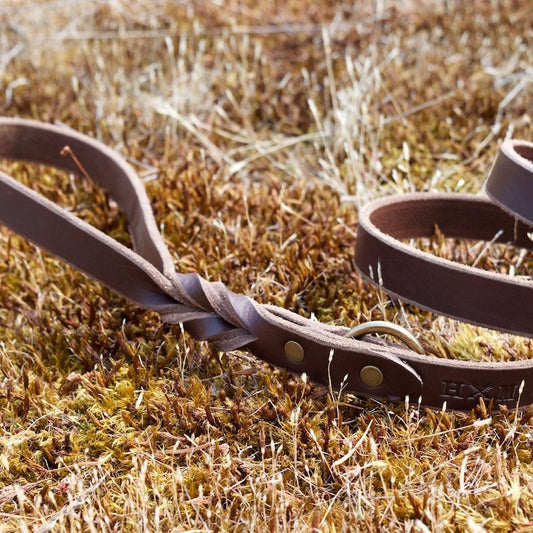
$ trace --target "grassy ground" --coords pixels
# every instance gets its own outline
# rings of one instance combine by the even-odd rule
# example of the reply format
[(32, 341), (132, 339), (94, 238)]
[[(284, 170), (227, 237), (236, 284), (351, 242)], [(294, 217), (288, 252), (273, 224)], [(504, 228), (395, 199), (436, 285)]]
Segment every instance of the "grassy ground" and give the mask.
[[(531, 138), (533, 15), (529, 0), (305, 2), (118, 0), (3, 0), (0, 9), (0, 106), (2, 114), (64, 123), (98, 138), (127, 156), (144, 178), (159, 224), (181, 272), (196, 271), (257, 299), (348, 326), (370, 318), (388, 318), (411, 328), (435, 356), (498, 360), (530, 357), (530, 342), (460, 324), (399, 305), (358, 279), (351, 261), (358, 207), (374, 197), (410, 190), (478, 191), (501, 140), (508, 136)], [(265, 365), (245, 353), (218, 354), (208, 345), (194, 341), (4, 229), (0, 233), (0, 526), (1, 531), (503, 531), (533, 531), (533, 410), (496, 412), (484, 404), (471, 413), (452, 413), (339, 396)], [(126, 223), (90, 185), (51, 171), (3, 161), (2, 168), (126, 243)], [(481, 260), (486, 268), (531, 270), (531, 263), (499, 247)], [(474, 244), (430, 243), (439, 252), (469, 260), (481, 252)]]

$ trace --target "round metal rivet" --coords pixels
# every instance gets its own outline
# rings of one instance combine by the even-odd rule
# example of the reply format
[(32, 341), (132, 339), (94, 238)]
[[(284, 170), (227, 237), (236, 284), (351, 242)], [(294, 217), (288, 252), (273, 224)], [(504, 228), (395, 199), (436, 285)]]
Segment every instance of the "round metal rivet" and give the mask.
[(366, 385), (372, 387), (376, 387), (382, 384), (384, 379), (382, 371), (378, 368), (374, 366), (369, 365), (362, 368), (360, 372), (360, 377), (362, 382)]
[(299, 343), (295, 341), (287, 341), (284, 346), (284, 351), (286, 356), (291, 362), (298, 363), (304, 359), (305, 355), (303, 347)]

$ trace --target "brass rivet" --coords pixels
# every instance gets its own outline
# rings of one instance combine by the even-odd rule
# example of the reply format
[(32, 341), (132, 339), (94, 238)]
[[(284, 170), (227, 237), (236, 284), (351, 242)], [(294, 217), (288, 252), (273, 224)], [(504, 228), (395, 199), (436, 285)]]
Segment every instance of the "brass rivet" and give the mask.
[(299, 343), (295, 341), (287, 341), (284, 346), (284, 351), (286, 356), (291, 362), (298, 363), (304, 359), (305, 355), (303, 347)]
[(362, 368), (360, 372), (360, 377), (362, 382), (366, 385), (370, 387), (376, 387), (382, 384), (384, 379), (382, 371), (378, 368), (374, 366), (369, 365)]

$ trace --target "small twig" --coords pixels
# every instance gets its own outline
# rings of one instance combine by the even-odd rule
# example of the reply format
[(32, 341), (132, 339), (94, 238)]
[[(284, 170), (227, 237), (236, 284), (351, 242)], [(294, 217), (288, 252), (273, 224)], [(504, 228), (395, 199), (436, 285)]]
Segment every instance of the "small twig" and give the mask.
[(427, 101), (419, 105), (413, 107), (409, 109), (404, 112), (396, 114), (383, 120), (382, 125), (387, 125), (395, 121), (399, 120), (403, 120), (408, 117), (419, 112), (427, 109), (435, 105), (439, 104), (455, 95), (456, 91), (452, 90), (436, 98)]
[(486, 242), (485, 245), (481, 251), (476, 258), (472, 265), (471, 265), (473, 268), (476, 267), (479, 262), (490, 248), (499, 238), (503, 234), (503, 230), (499, 230), (490, 241)]
[(67, 144), (62, 149), (60, 153), (63, 156), (70, 156), (78, 168), (81, 173), (91, 184), (95, 185), (94, 182), (73, 151)]

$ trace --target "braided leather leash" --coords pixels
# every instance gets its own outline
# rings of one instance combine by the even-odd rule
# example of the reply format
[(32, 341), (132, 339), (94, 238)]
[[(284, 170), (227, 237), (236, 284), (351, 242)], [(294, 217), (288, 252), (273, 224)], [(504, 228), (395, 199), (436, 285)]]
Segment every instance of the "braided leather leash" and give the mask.
[[(347, 328), (318, 323), (276, 306), (260, 304), (243, 295), (235, 294), (220, 282), (208, 282), (196, 274), (176, 274), (172, 259), (159, 233), (144, 187), (134, 171), (116, 152), (86, 136), (63, 128), (33, 121), (0, 118), (0, 157), (44, 164), (75, 173), (80, 172), (77, 162), (60, 154), (68, 145), (92, 180), (108, 192), (128, 218), (133, 245), (133, 251), (0, 171), (0, 222), (139, 305), (159, 313), (165, 322), (182, 324), (195, 339), (211, 341), (219, 350), (247, 349), (260, 359), (298, 374), (306, 373), (313, 381), (357, 394), (396, 401), (406, 399), (439, 408), (445, 403), (452, 409), (470, 409), (482, 399), (511, 407), (533, 403), (533, 360), (504, 363), (475, 363), (421, 356), (415, 340), (398, 328), (384, 328), (406, 341), (409, 348), (364, 336), (368, 328), (359, 329), (360, 338), (349, 338)], [(378, 272), (384, 288), (405, 300), (461, 320), (522, 335), (533, 336), (533, 282), (492, 273), (440, 259), (406, 245), (400, 239), (433, 236), (436, 224), (449, 237), (491, 240), (498, 234), (498, 241), (533, 249), (528, 233), (533, 225), (533, 207), (526, 192), (533, 186), (533, 144), (506, 141), (493, 168), (486, 189), (492, 200), (479, 196), (451, 194), (414, 194), (387, 198), (371, 203), (361, 212), (356, 249), (356, 263), (366, 277)]]

